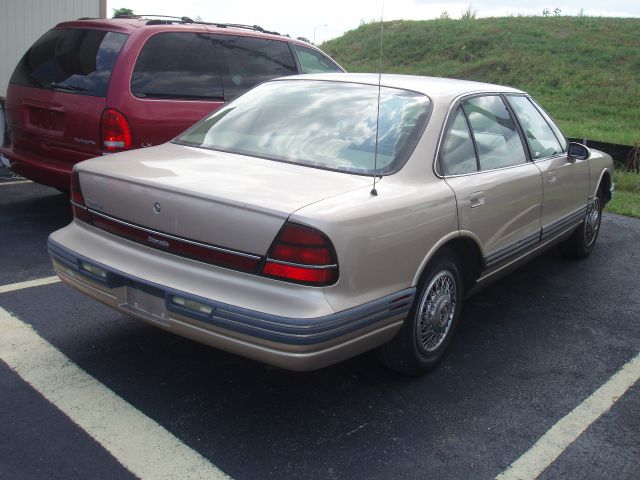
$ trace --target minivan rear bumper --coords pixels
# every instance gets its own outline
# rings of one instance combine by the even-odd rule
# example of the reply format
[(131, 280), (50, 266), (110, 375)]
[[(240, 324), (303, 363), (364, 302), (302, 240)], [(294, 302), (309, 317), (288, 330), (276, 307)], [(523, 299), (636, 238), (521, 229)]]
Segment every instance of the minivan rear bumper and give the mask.
[[(10, 168), (16, 173), (37, 183), (53, 187), (63, 191), (69, 191), (71, 178), (71, 174), (74, 163), (61, 162), (17, 148), (14, 145), (0, 146), (0, 154), (8, 159), (10, 163)], [(92, 158), (91, 154), (77, 161)], [(78, 152), (73, 152), (74, 157), (78, 156)]]

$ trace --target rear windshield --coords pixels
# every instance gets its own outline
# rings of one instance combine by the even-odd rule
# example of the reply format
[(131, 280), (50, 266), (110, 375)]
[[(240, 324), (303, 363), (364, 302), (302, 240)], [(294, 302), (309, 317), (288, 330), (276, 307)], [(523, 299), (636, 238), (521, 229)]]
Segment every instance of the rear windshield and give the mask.
[(97, 30), (81, 29), (53, 29), (44, 34), (26, 53), (17, 66), (11, 78), (11, 83), (38, 88), (63, 91), (85, 95), (104, 97), (106, 96), (112, 69), (121, 49), (127, 38), (125, 34)]
[[(377, 86), (326, 81), (285, 80), (267, 83), (256, 88), (197, 124), (173, 141), (186, 145), (258, 157), (350, 173), (371, 175), (377, 162), (376, 173), (388, 174), (399, 170), (412, 152), (426, 124), (430, 108), (430, 100), (424, 95), (405, 90), (383, 87), (379, 91)], [(380, 96), (378, 117), (378, 93)]]
[(131, 90), (137, 98), (162, 98), (220, 100), (232, 100), (257, 84), (276, 77), (291, 75), (297, 73), (295, 62), (293, 55), (287, 43), (282, 41), (231, 35), (221, 35), (186, 32), (164, 32), (152, 36), (144, 45), (134, 68), (131, 83)]

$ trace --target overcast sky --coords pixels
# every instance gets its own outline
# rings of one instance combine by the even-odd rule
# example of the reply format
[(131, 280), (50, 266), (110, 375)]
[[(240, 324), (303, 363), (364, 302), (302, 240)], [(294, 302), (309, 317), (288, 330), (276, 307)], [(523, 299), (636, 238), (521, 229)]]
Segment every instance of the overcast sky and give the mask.
[[(257, 24), (268, 30), (272, 30), (295, 37), (306, 37), (317, 44), (355, 28), (363, 21), (379, 20), (383, 11), (383, 0), (328, 0), (309, 2), (298, 0), (181, 0), (107, 0), (108, 16), (112, 15), (113, 8), (129, 7), (137, 14), (156, 14), (195, 17), (200, 16), (203, 20), (228, 23)], [(542, 2), (532, 8), (532, 1), (514, 0), (479, 0), (470, 2), (478, 17), (519, 15), (541, 15), (546, 7), (552, 12), (558, 7), (563, 15), (578, 15), (582, 9), (583, 14), (593, 16), (640, 17), (640, 2), (636, 0), (559, 0), (555, 3)], [(461, 13), (469, 7), (469, 2), (436, 2), (424, 0), (385, 0), (384, 5), (384, 20), (403, 19), (419, 20), (437, 18), (444, 10), (453, 18), (459, 18)]]

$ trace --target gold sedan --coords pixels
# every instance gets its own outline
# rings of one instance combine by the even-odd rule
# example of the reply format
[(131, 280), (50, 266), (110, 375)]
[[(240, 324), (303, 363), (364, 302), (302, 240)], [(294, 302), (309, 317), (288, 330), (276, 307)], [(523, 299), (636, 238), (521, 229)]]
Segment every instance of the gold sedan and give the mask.
[(557, 244), (567, 257), (586, 258), (596, 245), (603, 205), (611, 198), (613, 166), (610, 156), (568, 141), (548, 115), (524, 92), (508, 87), (448, 79), (393, 75), (333, 74), (282, 78), (261, 85), (206, 118), (168, 144), (89, 160), (76, 165), (71, 185), (74, 222), (49, 236), (49, 251), (61, 280), (115, 309), (156, 326), (236, 354), (294, 370), (317, 369), (376, 347), (385, 364), (408, 375), (426, 372), (441, 359), (457, 326), (464, 298), (517, 265)]

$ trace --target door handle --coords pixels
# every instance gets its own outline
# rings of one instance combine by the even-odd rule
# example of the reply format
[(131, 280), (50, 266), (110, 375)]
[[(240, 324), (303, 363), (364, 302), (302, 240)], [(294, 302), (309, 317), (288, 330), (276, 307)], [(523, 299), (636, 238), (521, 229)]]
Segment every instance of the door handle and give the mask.
[(474, 208), (479, 207), (485, 204), (485, 196), (484, 191), (477, 191), (479, 192), (475, 192), (471, 193), (469, 199), (471, 208)]
[(558, 181), (557, 172), (558, 171), (554, 170), (552, 171), (548, 171), (547, 174), (548, 183), (554, 183)]

